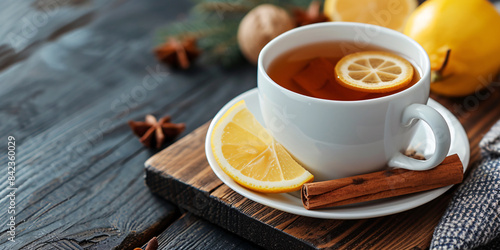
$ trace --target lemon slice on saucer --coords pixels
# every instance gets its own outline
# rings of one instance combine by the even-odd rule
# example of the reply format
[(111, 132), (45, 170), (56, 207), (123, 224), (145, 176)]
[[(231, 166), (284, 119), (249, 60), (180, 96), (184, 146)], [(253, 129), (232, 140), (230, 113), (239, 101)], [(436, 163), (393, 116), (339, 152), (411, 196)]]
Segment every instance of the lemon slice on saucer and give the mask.
[(231, 107), (221, 118), (215, 125), (211, 138), (211, 147), (216, 160), (223, 171), (234, 180), (241, 185), (252, 190), (265, 193), (279, 193), (295, 191), (300, 189), (304, 183), (313, 181), (313, 175), (306, 170), (295, 161), (284, 148), (284, 147), (275, 141), (265, 128), (260, 125), (253, 115), (247, 108), (244, 99)]
[(380, 51), (364, 51), (351, 54), (344, 57), (336, 64), (335, 73), (339, 83), (344, 86), (358, 91), (374, 93), (382, 93), (397, 90), (406, 86), (413, 79), (413, 66), (405, 59), (392, 53)]

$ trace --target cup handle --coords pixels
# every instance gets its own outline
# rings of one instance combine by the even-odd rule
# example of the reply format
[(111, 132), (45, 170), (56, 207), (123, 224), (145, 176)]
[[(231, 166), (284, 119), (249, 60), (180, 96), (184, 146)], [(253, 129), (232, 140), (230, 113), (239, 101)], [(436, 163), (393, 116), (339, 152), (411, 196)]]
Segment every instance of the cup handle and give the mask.
[(426, 105), (420, 104), (411, 104), (403, 110), (402, 123), (405, 126), (409, 126), (413, 119), (419, 119), (425, 121), (430, 127), (434, 135), (435, 141), (435, 152), (428, 160), (417, 160), (406, 156), (400, 152), (398, 152), (389, 160), (388, 165), (390, 167), (401, 168), (420, 171), (433, 168), (441, 163), (447, 157), (451, 142), (451, 138), (449, 128), (443, 117), (434, 109)]

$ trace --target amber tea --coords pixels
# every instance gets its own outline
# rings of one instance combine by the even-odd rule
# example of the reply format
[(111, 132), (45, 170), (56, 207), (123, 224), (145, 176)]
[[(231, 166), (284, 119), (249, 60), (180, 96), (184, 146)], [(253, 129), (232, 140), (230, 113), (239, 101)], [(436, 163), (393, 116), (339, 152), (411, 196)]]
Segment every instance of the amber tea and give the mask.
[(390, 52), (385, 49), (371, 45), (366, 45), (361, 48), (352, 42), (340, 41), (330, 41), (311, 44), (293, 49), (284, 53), (276, 58), (269, 66), (267, 73), (271, 79), (283, 87), (297, 93), (309, 96), (323, 99), (336, 100), (351, 101), (372, 99), (390, 95), (399, 92), (412, 86), (420, 80), (420, 74), (413, 64), (413, 76), (410, 82), (405, 86), (396, 90), (383, 93), (370, 93), (347, 88), (340, 84), (334, 73), (336, 64), (342, 57), (356, 52), (367, 51), (383, 51)]

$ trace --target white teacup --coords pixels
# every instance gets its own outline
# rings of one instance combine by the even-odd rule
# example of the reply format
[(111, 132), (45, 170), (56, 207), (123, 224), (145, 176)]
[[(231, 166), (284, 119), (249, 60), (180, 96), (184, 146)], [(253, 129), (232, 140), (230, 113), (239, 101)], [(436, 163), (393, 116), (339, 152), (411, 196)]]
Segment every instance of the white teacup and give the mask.
[[(397, 31), (373, 25), (342, 22), (329, 22), (309, 25), (291, 30), (275, 38), (262, 49), (258, 61), (258, 86), (261, 109), (266, 126), (278, 142), (282, 144), (292, 155), (297, 160), (314, 175), (316, 180), (325, 180), (339, 178), (381, 170), (386, 166), (417, 170), (426, 170), (437, 166), (447, 155), (450, 145), (450, 132), (444, 118), (434, 109), (426, 105), (429, 96), (430, 84), (430, 63), (426, 52), (417, 42)], [(417, 83), (407, 89), (391, 95), (379, 98), (359, 101), (337, 101), (314, 98), (293, 92), (277, 84), (267, 75), (266, 70), (274, 59), (285, 52), (300, 46), (325, 41), (349, 41), (359, 46), (367, 44), (378, 46), (394, 52), (408, 59), (419, 71), (421, 78)], [(425, 121), (433, 131), (436, 143), (435, 152), (429, 159), (423, 161), (410, 158), (402, 154), (408, 145), (415, 129), (415, 121), (419, 119)]]

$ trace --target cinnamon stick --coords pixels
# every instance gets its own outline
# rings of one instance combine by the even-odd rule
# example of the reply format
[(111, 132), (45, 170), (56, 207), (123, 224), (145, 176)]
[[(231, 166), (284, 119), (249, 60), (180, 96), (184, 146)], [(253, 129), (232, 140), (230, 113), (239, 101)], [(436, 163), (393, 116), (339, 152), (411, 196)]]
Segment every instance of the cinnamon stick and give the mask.
[(424, 171), (414, 171), (403, 169), (393, 169), (339, 179), (320, 182), (307, 183), (303, 185), (301, 193), (303, 205), (307, 209), (313, 209), (345, 205), (355, 203), (368, 201), (424, 191), (459, 183), (463, 181), (463, 167), (458, 155), (455, 154), (447, 157), (440, 165), (432, 169)]

